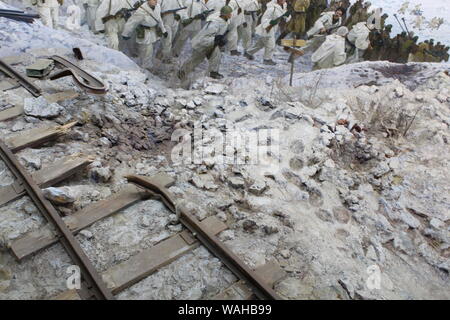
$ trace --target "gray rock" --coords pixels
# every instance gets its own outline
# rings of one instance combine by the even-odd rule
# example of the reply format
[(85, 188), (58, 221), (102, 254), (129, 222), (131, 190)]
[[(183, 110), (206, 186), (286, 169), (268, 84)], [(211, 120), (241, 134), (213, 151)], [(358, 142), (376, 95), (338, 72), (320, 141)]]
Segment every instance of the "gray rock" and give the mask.
[(30, 167), (34, 169), (39, 170), (41, 167), (41, 161), (39, 157), (35, 155), (22, 155), (21, 158), (21, 160), (23, 160), (26, 166)]
[(87, 239), (89, 239), (93, 238), (93, 235), (91, 231), (85, 230), (83, 230), (78, 233)]
[(108, 167), (93, 167), (89, 172), (89, 174), (90, 178), (96, 182), (106, 183), (107, 182), (111, 179), (112, 174), (110, 168)]
[(44, 197), (51, 201), (52, 203), (60, 205), (69, 204), (75, 202), (75, 200), (64, 188), (60, 188), (51, 187), (44, 189), (43, 188), (43, 193)]
[(225, 86), (220, 84), (211, 84), (207, 86), (204, 91), (208, 94), (219, 94), (223, 92), (225, 88)]
[(42, 96), (36, 98), (24, 98), (24, 113), (30, 116), (42, 118), (53, 118), (59, 116), (63, 110), (63, 109), (59, 104), (55, 103), (51, 103), (49, 104), (47, 100)]
[(267, 189), (267, 185), (265, 181), (261, 180), (257, 180), (248, 188), (249, 192), (256, 195), (260, 195), (266, 191)]
[(230, 186), (237, 189), (244, 188), (245, 186), (245, 182), (243, 178), (241, 177), (228, 177), (228, 182)]

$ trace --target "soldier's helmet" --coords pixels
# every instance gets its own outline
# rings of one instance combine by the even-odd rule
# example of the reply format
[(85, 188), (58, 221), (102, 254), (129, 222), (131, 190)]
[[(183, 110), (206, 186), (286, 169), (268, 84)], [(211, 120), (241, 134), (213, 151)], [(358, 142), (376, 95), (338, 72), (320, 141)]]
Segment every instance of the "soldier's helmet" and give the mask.
[(232, 13), (233, 9), (230, 6), (226, 5), (222, 7), (220, 11), (220, 14), (223, 15), (227, 15), (231, 13)]

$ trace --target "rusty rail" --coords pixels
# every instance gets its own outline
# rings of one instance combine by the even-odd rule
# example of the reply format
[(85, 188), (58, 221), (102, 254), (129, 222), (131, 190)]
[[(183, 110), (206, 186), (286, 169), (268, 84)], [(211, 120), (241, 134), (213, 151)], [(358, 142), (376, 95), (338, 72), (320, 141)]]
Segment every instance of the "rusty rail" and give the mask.
[(74, 263), (80, 267), (83, 277), (83, 290), (80, 290), (80, 295), (86, 299), (92, 298), (109, 300), (114, 299), (112, 293), (106, 287), (103, 281), (86, 255), (82, 249), (79, 243), (74, 236), (51, 203), (43, 197), (41, 190), (11, 152), (3, 141), (0, 139), (0, 157), (11, 171), (17, 179), (18, 183), (22, 184), (28, 195), (32, 200), (40, 212), (45, 216), (47, 220), (53, 224), (60, 235), (60, 241), (64, 247)]
[(196, 218), (183, 207), (177, 207), (170, 192), (163, 187), (161, 183), (156, 182), (142, 176), (130, 175), (125, 177), (129, 182), (133, 183), (140, 187), (145, 189), (161, 199), (172, 212), (179, 214), (179, 219), (182, 224), (193, 233), (196, 238), (217, 257), (240, 279), (244, 281), (250, 286), (257, 297), (264, 300), (279, 300), (280, 298), (276, 293), (255, 271), (250, 269), (243, 261), (230, 250), (212, 233), (204, 229)]
[(36, 86), (25, 78), (16, 71), (9, 65), (0, 59), (0, 71), (4, 72), (6, 75), (12, 78), (17, 80), (19, 84), (32, 94), (33, 96), (38, 97), (41, 95), (41, 89)]

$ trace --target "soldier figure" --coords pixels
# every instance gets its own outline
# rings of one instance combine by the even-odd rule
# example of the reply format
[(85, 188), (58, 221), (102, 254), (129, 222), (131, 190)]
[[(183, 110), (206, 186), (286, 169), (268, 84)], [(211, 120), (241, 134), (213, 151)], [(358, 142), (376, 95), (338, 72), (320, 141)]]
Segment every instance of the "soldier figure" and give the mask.
[(276, 2), (272, 2), (267, 5), (267, 9), (262, 18), (260, 25), (258, 25), (256, 29), (256, 34), (260, 37), (254, 45), (245, 55), (249, 60), (254, 60), (254, 54), (260, 50), (264, 48), (264, 59), (263, 63), (269, 65), (274, 65), (276, 64), (272, 59), (274, 49), (276, 44), (275, 37), (278, 27), (278, 25), (282, 18), (283, 18), (289, 14), (286, 10), (285, 5), (286, 5), (285, 0), (276, 0)]
[(223, 6), (220, 11), (220, 16), (212, 16), (202, 29), (192, 40), (192, 47), (193, 51), (191, 57), (183, 65), (178, 73), (179, 79), (184, 79), (190, 73), (207, 57), (209, 64), (210, 77), (217, 79), (224, 78), (219, 72), (221, 57), (221, 52), (220, 48), (226, 46), (226, 34), (229, 28), (229, 21), (231, 18), (233, 9), (229, 6)]
[(345, 27), (340, 27), (335, 34), (327, 36), (325, 41), (314, 53), (311, 58), (314, 63), (314, 67), (313, 70), (328, 68), (330, 68), (341, 65), (345, 62), (347, 57), (345, 49), (345, 38), (348, 33), (348, 29)]
[(147, 69), (152, 66), (153, 50), (153, 45), (158, 39), (160, 35), (159, 30), (165, 38), (167, 37), (167, 33), (161, 17), (161, 8), (157, 0), (148, 0), (137, 9), (129, 19), (125, 25), (122, 37), (126, 40), (130, 39), (134, 30), (136, 30), (136, 42), (138, 46), (139, 63), (141, 67)]
[(37, 10), (41, 18), (44, 25), (53, 29), (57, 29), (58, 25), (59, 15), (59, 8), (62, 4), (63, 0), (35, 0), (31, 2), (33, 5), (37, 5)]

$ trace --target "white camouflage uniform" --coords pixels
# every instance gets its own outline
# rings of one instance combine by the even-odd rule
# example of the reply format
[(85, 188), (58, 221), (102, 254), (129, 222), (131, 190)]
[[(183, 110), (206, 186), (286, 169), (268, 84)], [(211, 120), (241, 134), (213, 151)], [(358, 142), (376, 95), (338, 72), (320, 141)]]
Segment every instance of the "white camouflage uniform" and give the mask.
[(267, 9), (262, 17), (260, 25), (257, 26), (255, 30), (256, 33), (259, 37), (253, 47), (246, 52), (252, 55), (264, 48), (264, 60), (271, 60), (276, 43), (275, 35), (278, 29), (278, 24), (273, 26), (269, 32), (265, 29), (270, 25), (270, 21), (278, 18), (286, 13), (286, 3), (283, 8), (275, 2), (271, 2), (267, 4)]
[(314, 69), (320, 69), (331, 68), (343, 64), (346, 60), (347, 56), (345, 50), (345, 37), (348, 33), (348, 29), (346, 27), (342, 27), (338, 29), (337, 33), (327, 36), (325, 41), (313, 54), (311, 58), (313, 63), (315, 63)]
[(242, 41), (242, 45), (245, 51), (246, 51), (250, 48), (251, 44), (252, 37), (253, 27), (256, 23), (258, 19), (256, 11), (260, 10), (260, 3), (256, 0), (241, 0), (241, 6), (244, 11), (244, 21), (237, 29), (238, 35), (238, 39)]
[(355, 52), (353, 56), (348, 59), (347, 63), (355, 63), (361, 61), (365, 51), (369, 47), (370, 43), (369, 37), (370, 33), (370, 30), (366, 22), (360, 22), (353, 26), (353, 27), (347, 36), (348, 41), (354, 45), (355, 45)]
[(117, 14), (122, 8), (130, 9), (131, 7), (126, 0), (102, 0), (98, 8), (96, 13), (95, 28), (96, 31), (100, 31), (105, 30), (106, 38), (107, 36), (108, 46), (113, 49), (119, 50), (119, 36), (122, 32), (125, 24), (125, 19), (119, 17), (110, 19), (105, 23), (102, 22), (102, 18)]
[[(241, 7), (241, 11), (242, 12), (238, 13), (241, 4), (240, 0), (230, 0), (228, 5), (233, 9), (231, 18), (229, 21), (229, 27), (230, 29), (227, 35), (227, 40), (226, 51), (232, 51), (237, 50), (238, 35), (237, 31), (237, 27), (244, 22), (244, 11)], [(209, 9), (213, 9), (216, 11), (209, 16), (208, 20), (215, 18), (220, 16), (220, 9), (226, 5), (226, 0), (210, 0), (206, 3)]]
[(192, 40), (192, 47), (193, 49), (191, 57), (184, 63), (181, 69), (187, 74), (191, 73), (206, 57), (209, 62), (209, 72), (218, 72), (221, 58), (221, 52), (219, 47), (215, 45), (214, 40), (216, 35), (224, 35), (229, 27), (229, 23), (222, 18), (217, 16), (211, 18), (200, 31)]
[(60, 5), (57, 0), (37, 0), (36, 5), (37, 3), (37, 10), (41, 18), (44, 25), (48, 27), (56, 29), (58, 27), (59, 15), (59, 9)]
[[(197, 19), (192, 21), (189, 25), (185, 26), (180, 25), (178, 32), (173, 42), (173, 53), (175, 56), (179, 56), (187, 40), (187, 39), (191, 39), (201, 30), (202, 26), (202, 21), (199, 19)], [(187, 7), (185, 10), (185, 19), (192, 18), (201, 13), (208, 10), (208, 7), (205, 5), (204, 0), (184, 0), (183, 5)]]
[[(175, 18), (175, 14), (177, 14), (182, 18), (179, 20), (185, 19), (186, 15), (185, 10), (181, 10), (174, 13), (167, 14), (161, 15), (166, 30), (168, 34), (167, 38), (162, 39), (162, 54), (164, 58), (169, 58), (171, 55), (172, 47), (172, 43), (177, 31), (179, 23)], [(169, 10), (177, 9), (183, 7), (184, 7), (183, 0), (161, 0), (157, 2), (159, 2), (161, 7), (161, 12)]]
[(134, 30), (138, 27), (143, 28), (143, 38), (136, 37), (136, 42), (138, 46), (139, 63), (141, 67), (148, 68), (152, 66), (153, 50), (153, 45), (159, 38), (157, 34), (157, 26), (161, 29), (162, 33), (166, 32), (161, 16), (161, 8), (158, 3), (153, 10), (147, 3), (144, 3), (137, 11), (136, 10), (126, 23), (123, 30), (122, 36), (130, 38)]
[(313, 27), (307, 32), (307, 36), (310, 37), (319, 34), (320, 32), (323, 28), (328, 29), (340, 26), (342, 22), (342, 18), (338, 18), (340, 19), (334, 24), (333, 23), (333, 17), (335, 13), (334, 11), (329, 11), (321, 14), (321, 15), (315, 23)]
[(86, 4), (86, 15), (87, 23), (89, 27), (90, 30), (95, 31), (95, 26), (96, 12), (99, 6), (100, 2), (100, 0), (83, 0), (83, 4)]

